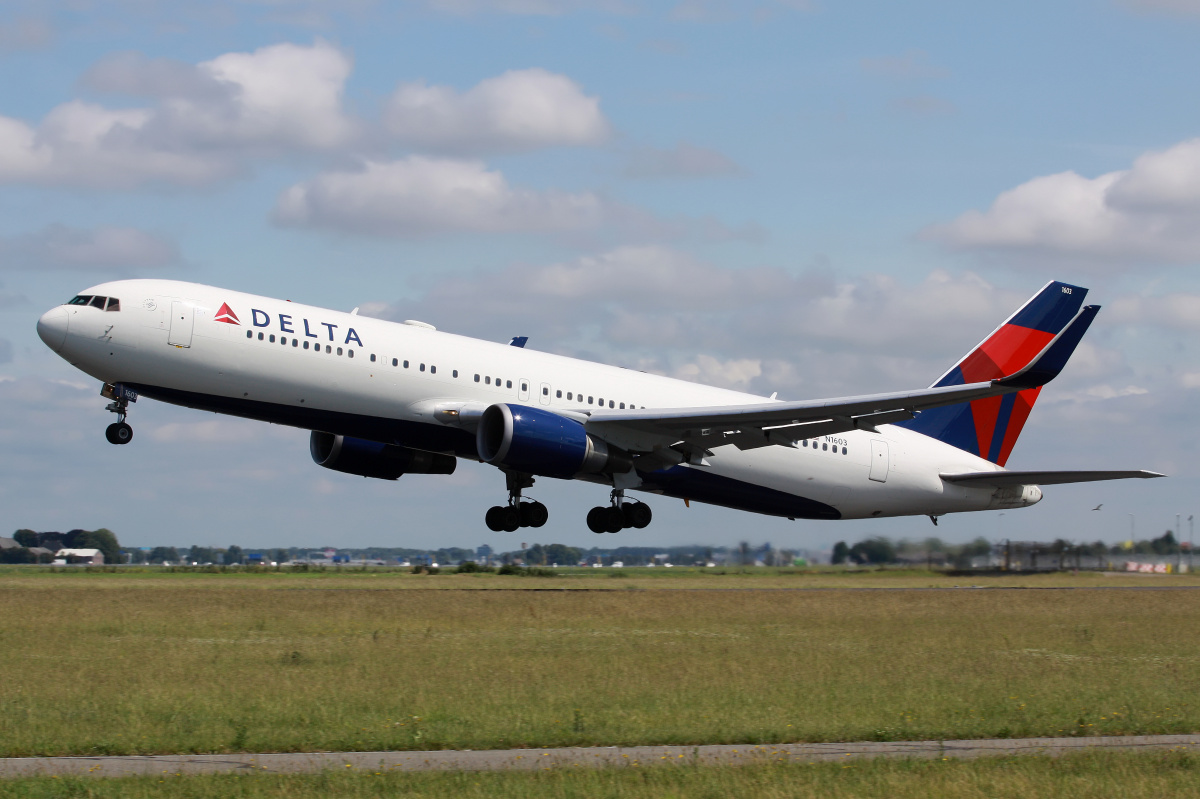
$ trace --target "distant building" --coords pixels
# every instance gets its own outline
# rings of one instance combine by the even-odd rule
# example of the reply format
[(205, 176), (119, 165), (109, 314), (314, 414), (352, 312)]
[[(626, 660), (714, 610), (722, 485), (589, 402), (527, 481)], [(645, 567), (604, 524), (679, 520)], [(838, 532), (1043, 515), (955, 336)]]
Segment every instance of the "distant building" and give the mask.
[(0, 537), (0, 550), (21, 548), (21, 546), (15, 539), (4, 537)]
[(100, 550), (91, 548), (72, 549), (68, 548), (59, 549), (55, 554), (56, 561), (60, 560), (67, 564), (101, 565), (104, 564), (104, 557)]

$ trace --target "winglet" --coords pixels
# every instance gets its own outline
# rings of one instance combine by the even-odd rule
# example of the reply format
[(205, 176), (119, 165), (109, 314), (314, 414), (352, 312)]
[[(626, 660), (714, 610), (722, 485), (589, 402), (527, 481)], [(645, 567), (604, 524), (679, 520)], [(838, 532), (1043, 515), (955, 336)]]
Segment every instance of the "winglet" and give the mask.
[(997, 382), (1002, 385), (1022, 389), (1039, 387), (1053, 380), (1063, 369), (1100, 309), (1097, 304), (1084, 307), (1068, 325), (1037, 358), (1016, 373), (1002, 378)]

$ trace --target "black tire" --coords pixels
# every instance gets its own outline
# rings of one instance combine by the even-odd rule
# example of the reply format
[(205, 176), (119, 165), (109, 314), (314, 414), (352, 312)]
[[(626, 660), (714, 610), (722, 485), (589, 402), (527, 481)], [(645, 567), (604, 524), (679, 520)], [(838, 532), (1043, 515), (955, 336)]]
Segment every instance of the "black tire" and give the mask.
[(126, 423), (113, 423), (106, 428), (106, 439), (111, 443), (115, 445), (121, 445), (129, 443), (133, 436), (133, 431), (131, 426)]
[(502, 506), (492, 506), (487, 512), (485, 516), (485, 521), (488, 528), (494, 532), (499, 532), (503, 531), (503, 523), (500, 517), (504, 510)]
[(597, 506), (591, 509), (587, 515), (587, 526), (593, 532), (599, 534), (605, 533), (607, 530), (606, 508)]
[(521, 525), (536, 528), (542, 527), (548, 521), (548, 510), (545, 505), (539, 502), (523, 503), (521, 509)]
[(624, 529), (624, 518), (621, 508), (613, 506), (608, 508), (604, 509), (606, 528), (606, 532), (611, 533), (617, 533)]
[(652, 511), (650, 507), (644, 503), (639, 502), (624, 505), (626, 526), (638, 529), (643, 529), (649, 525), (652, 519)]
[(521, 525), (521, 514), (519, 509), (514, 506), (501, 506), (501, 512), (498, 516), (502, 523), (502, 529), (506, 532), (515, 532)]

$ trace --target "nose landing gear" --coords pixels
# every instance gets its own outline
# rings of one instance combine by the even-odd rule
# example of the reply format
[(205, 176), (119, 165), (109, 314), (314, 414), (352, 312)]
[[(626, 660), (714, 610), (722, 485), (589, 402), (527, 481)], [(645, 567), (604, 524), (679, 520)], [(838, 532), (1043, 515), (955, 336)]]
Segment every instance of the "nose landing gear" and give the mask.
[(640, 501), (626, 502), (623, 489), (614, 489), (609, 497), (612, 504), (608, 507), (598, 506), (591, 509), (586, 518), (589, 529), (595, 533), (616, 533), (627, 528), (643, 529), (652, 521), (652, 512), (649, 506)]
[(494, 532), (513, 532), (522, 527), (541, 527), (548, 521), (548, 510), (545, 505), (539, 502), (523, 502), (521, 494), (522, 490), (534, 485), (534, 479), (531, 475), (520, 473), (506, 472), (506, 482), (509, 492), (509, 500), (507, 505), (494, 506), (487, 511), (485, 518), (486, 525)]
[(111, 444), (120, 445), (129, 443), (133, 436), (133, 429), (126, 421), (129, 403), (136, 402), (138, 396), (136, 392), (119, 383), (104, 383), (100, 395), (112, 401), (105, 409), (117, 414), (118, 421), (108, 426), (105, 433), (107, 439)]

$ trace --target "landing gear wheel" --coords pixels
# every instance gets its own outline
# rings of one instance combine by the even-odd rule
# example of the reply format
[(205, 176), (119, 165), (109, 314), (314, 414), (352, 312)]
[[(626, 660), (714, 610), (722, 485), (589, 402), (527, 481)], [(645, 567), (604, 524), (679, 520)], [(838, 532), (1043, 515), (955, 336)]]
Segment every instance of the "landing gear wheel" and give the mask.
[(638, 529), (642, 529), (648, 526), (652, 519), (652, 512), (650, 507), (644, 503), (640, 502), (627, 502), (621, 506), (623, 516), (624, 526)]
[(123, 445), (128, 443), (132, 440), (133, 434), (132, 426), (124, 422), (118, 422), (109, 425), (106, 429), (106, 438), (111, 444), (118, 445)]
[(497, 514), (497, 518), (501, 523), (501, 529), (506, 532), (515, 532), (521, 525), (521, 514), (519, 508), (511, 506), (499, 506), (501, 512)]
[(530, 527), (539, 528), (543, 526), (548, 519), (548, 510), (545, 505), (539, 502), (532, 502), (528, 503), (523, 503), (520, 507), (520, 523), (522, 527)]
[(624, 527), (624, 520), (621, 508), (616, 506), (603, 508), (605, 526), (608, 533), (619, 533)]
[(488, 528), (494, 532), (501, 532), (504, 528), (501, 516), (506, 508), (499, 506), (492, 506), (487, 512), (485, 516), (485, 521)]
[(591, 509), (588, 513), (586, 519), (588, 528), (593, 532), (599, 534), (607, 532), (607, 508), (598, 506)]

